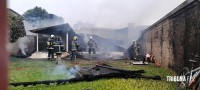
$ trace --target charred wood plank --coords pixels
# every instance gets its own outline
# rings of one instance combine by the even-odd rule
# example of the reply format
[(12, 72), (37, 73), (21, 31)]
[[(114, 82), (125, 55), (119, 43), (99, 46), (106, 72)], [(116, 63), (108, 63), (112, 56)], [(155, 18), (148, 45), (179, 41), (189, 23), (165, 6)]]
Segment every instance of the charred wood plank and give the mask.
[(29, 82), (25, 82), (11, 83), (8, 85), (17, 86), (25, 86), (25, 87), (30, 85), (34, 86), (40, 84), (50, 85), (52, 83), (61, 84), (72, 83), (86, 81), (92, 81), (102, 79), (118, 78), (126, 78), (124, 79), (131, 78), (141, 78), (150, 79), (157, 80), (161, 80), (160, 76), (148, 77), (144, 76), (132, 75), (126, 75), (123, 73), (109, 73), (109, 74), (93, 75), (83, 75), (83, 77), (78, 78), (74, 78), (66, 80), (51, 80), (41, 81)]
[(112, 70), (117, 71), (121, 73), (128, 74), (133, 75), (131, 74), (136, 75), (142, 75), (140, 74), (144, 73), (146, 72), (143, 70), (134, 70), (136, 71), (128, 70), (120, 69), (106, 66), (100, 65), (95, 65), (98, 67), (104, 68)]

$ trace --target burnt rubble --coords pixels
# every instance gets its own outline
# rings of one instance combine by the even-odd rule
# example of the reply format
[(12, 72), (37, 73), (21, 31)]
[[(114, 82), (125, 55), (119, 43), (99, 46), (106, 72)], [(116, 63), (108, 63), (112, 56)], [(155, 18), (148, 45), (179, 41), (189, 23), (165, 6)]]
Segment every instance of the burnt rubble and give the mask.
[(87, 68), (80, 70), (78, 74), (80, 76), (76, 76), (76, 78), (69, 79), (57, 80), (51, 80), (41, 81), (27, 82), (23, 82), (11, 83), (8, 85), (17, 86), (25, 86), (25, 87), (30, 85), (33, 86), (40, 84), (51, 85), (52, 83), (61, 84), (72, 83), (86, 81), (92, 81), (102, 79), (119, 78), (129, 79), (128, 78), (138, 79), (142, 78), (146, 79), (161, 80), (161, 77), (159, 76), (151, 76), (153, 77), (147, 76), (145, 76), (142, 74), (146, 72), (143, 70), (134, 70), (136, 71), (128, 70), (120, 69), (111, 67), (111, 66), (103, 64), (99, 65), (97, 65), (93, 67), (89, 68)]

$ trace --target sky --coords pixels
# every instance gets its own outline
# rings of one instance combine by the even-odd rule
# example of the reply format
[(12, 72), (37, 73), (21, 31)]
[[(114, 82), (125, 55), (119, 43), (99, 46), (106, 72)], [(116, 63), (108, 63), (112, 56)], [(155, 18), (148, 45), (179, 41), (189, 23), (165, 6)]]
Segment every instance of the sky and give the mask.
[(9, 0), (8, 4), (8, 8), (12, 9), (20, 14), (22, 14), (29, 9), (31, 9), (37, 6), (41, 7), (45, 9), (50, 13), (63, 17), (66, 23), (68, 23), (72, 26), (78, 22), (80, 21), (82, 22), (94, 24), (98, 27), (111, 28), (120, 28), (127, 27), (128, 23), (133, 23), (138, 26), (141, 25), (151, 25), (157, 21), (164, 16), (183, 2), (186, 0)]

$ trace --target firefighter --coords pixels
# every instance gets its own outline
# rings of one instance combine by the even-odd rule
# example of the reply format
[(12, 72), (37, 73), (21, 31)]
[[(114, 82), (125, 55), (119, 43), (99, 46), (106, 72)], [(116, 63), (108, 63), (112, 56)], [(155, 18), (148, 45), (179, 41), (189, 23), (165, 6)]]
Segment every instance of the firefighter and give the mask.
[(73, 40), (71, 43), (71, 61), (74, 60), (76, 60), (77, 52), (79, 47), (78, 42), (77, 43), (78, 38), (79, 37), (75, 36), (74, 35)]
[(56, 60), (57, 65), (60, 61), (61, 63), (61, 57), (62, 53), (64, 50), (64, 45), (62, 41), (61, 42), (61, 38), (60, 39), (59, 36), (55, 42), (54, 46), (54, 50), (56, 54), (57, 57)]
[(150, 54), (146, 54), (146, 61), (149, 62), (150, 62), (150, 59), (151, 55)]
[(55, 53), (59, 52), (63, 52), (64, 50), (64, 45), (62, 41), (61, 42), (61, 38), (58, 37), (56, 41), (55, 42), (54, 47), (55, 51), (54, 49)]
[(54, 58), (54, 47), (55, 41), (54, 40), (55, 36), (54, 35), (50, 35), (50, 37), (48, 41), (47, 42), (48, 57), (48, 61), (49, 60)]
[(95, 54), (96, 54), (95, 48), (97, 48), (97, 44), (96, 43), (92, 38), (92, 36), (90, 36), (90, 41), (89, 39), (88, 44), (89, 50), (88, 51), (90, 55), (92, 51), (94, 55)]

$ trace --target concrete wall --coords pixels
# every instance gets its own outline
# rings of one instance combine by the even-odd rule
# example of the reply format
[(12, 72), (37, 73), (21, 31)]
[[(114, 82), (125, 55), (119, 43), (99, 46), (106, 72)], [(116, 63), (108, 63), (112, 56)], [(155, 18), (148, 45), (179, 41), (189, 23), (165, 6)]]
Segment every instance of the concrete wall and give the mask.
[[(192, 53), (200, 55), (200, 4), (199, 0), (187, 0), (179, 6), (164, 17), (151, 26), (145, 30), (142, 35), (138, 40), (138, 41), (142, 46), (142, 53), (144, 54), (149, 53), (155, 55), (156, 64), (163, 67), (169, 68), (175, 71), (179, 71), (182, 67), (187, 66), (189, 66), (189, 61), (190, 55), (187, 53)], [(200, 60), (198, 60), (198, 65), (200, 65)]]

